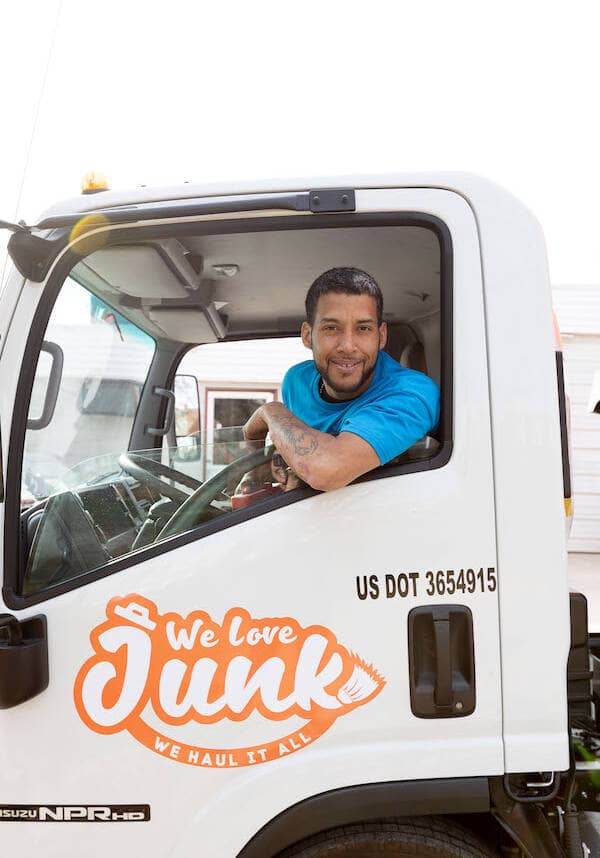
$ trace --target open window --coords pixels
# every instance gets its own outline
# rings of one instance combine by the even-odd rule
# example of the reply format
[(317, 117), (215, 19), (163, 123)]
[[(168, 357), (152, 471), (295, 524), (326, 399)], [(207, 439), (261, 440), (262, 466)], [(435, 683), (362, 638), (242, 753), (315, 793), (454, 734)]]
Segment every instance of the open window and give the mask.
[[(44, 429), (27, 429), (21, 472), (21, 537), (13, 592), (30, 604), (163, 551), (316, 494), (309, 488), (287, 480), (286, 465), (269, 446), (253, 448), (242, 441), (241, 426), (260, 403), (281, 399), (281, 382), (290, 365), (311, 358), (299, 339), (307, 287), (324, 269), (344, 265), (369, 271), (382, 288), (389, 335), (386, 350), (397, 362), (431, 376), (442, 389), (442, 417), (433, 433), (363, 480), (431, 470), (447, 463), (452, 445), (451, 246), (445, 226), (429, 216), (348, 215), (316, 222), (298, 218), (272, 219), (174, 226), (165, 234), (140, 228), (112, 235), (107, 245), (92, 252), (60, 276), (60, 267), (39, 310), (38, 328), (64, 351), (64, 366), (52, 422)], [(39, 342), (28, 346), (34, 373), (23, 370), (23, 389), (31, 389), (30, 416), (38, 412), (49, 383), (49, 369)]]

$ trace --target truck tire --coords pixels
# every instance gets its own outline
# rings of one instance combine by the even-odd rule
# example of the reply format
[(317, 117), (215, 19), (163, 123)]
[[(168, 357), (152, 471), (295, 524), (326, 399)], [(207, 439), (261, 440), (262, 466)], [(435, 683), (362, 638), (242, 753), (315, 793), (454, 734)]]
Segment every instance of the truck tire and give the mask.
[(414, 858), (498, 858), (498, 853), (492, 850), (469, 830), (458, 824), (439, 817), (414, 818), (348, 825), (315, 835), (286, 849), (278, 854), (277, 858), (380, 858), (384, 855), (391, 856), (410, 856)]

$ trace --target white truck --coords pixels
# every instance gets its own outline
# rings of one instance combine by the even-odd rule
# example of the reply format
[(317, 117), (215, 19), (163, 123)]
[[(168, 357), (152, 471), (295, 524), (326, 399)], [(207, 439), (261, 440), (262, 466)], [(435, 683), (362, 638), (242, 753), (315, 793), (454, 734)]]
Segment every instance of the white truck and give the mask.
[[(593, 666), (600, 639), (587, 629), (586, 599), (568, 590), (566, 544), (571, 501), (567, 422), (560, 350), (556, 349), (543, 235), (533, 216), (509, 194), (487, 181), (464, 174), (425, 174), (268, 182), (222, 187), (194, 186), (88, 194), (53, 207), (35, 226), (7, 224), (13, 268), (0, 299), (0, 423), (2, 447), (2, 600), (0, 620), (0, 828), (3, 853), (54, 856), (144, 856), (148, 858), (336, 858), (373, 855), (574, 857), (594, 847), (580, 824), (581, 812), (597, 809)], [(272, 447), (248, 451), (232, 434), (207, 458), (204, 415), (190, 416), (194, 395), (178, 408), (176, 377), (207, 348), (242, 367), (244, 351), (289, 347), (296, 356), (305, 292), (316, 275), (335, 265), (352, 265), (371, 273), (383, 289), (390, 355), (429, 374), (441, 387), (441, 419), (433, 433), (392, 462), (340, 490), (323, 493), (302, 486), (284, 493), (275, 478), (241, 505), (236, 486), (249, 471), (268, 462)], [(188, 431), (176, 439), (173, 416), (183, 410)]]

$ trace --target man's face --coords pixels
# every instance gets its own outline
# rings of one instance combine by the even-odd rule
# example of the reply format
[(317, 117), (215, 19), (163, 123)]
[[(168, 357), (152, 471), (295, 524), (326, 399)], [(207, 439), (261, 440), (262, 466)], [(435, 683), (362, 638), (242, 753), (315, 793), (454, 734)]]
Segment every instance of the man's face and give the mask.
[(335, 399), (344, 400), (355, 398), (365, 391), (371, 382), (379, 350), (385, 346), (387, 334), (386, 324), (377, 325), (377, 302), (371, 295), (349, 295), (332, 292), (321, 296), (318, 301), (313, 326), (304, 321), (302, 328), (303, 344), (312, 350), (315, 364), (324, 382), (327, 393)]

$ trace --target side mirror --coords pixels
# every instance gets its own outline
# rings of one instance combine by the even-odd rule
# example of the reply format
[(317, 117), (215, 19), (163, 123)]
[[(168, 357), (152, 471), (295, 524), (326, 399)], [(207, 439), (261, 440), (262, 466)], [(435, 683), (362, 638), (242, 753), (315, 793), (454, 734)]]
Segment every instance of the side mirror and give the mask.
[(200, 406), (197, 380), (195, 376), (179, 374), (175, 376), (174, 384), (175, 406), (175, 434), (179, 442), (180, 438), (199, 434), (200, 428)]
[(176, 374), (174, 382), (175, 414), (175, 426), (176, 448), (173, 455), (175, 460), (181, 462), (197, 461), (201, 454), (200, 409), (198, 382), (194, 375)]

